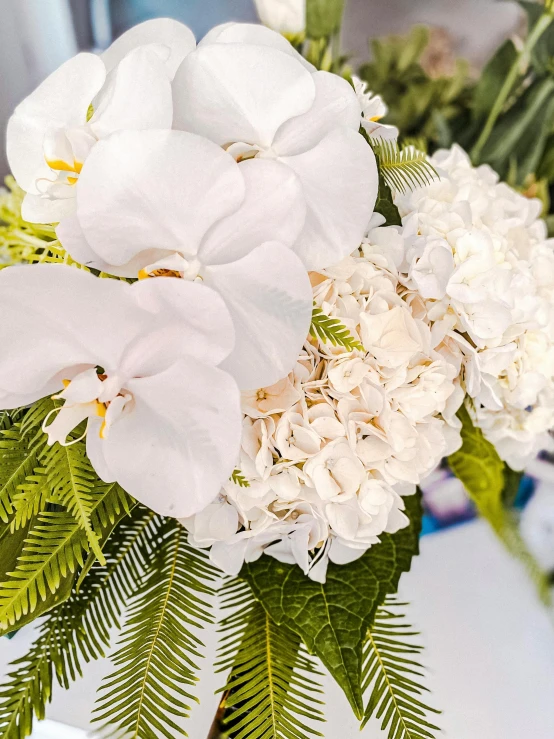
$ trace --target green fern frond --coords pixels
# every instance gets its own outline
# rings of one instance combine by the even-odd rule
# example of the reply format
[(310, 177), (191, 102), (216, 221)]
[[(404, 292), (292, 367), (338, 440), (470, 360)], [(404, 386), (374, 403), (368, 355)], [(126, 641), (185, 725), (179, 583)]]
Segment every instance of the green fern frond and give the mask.
[(23, 739), (32, 733), (34, 715), (40, 720), (44, 718), (46, 705), (51, 699), (54, 679), (66, 690), (76, 676), (82, 674), (81, 661), (87, 662), (104, 656), (110, 643), (110, 631), (114, 626), (118, 628), (122, 609), (136, 589), (136, 584), (158, 546), (160, 530), (164, 523), (163, 518), (142, 507), (137, 507), (132, 514), (118, 525), (105, 547), (106, 567), (96, 563), (85, 579), (82, 588), (61, 605), (46, 615), (39, 628), (38, 636), (27, 655), (13, 663), (14, 670), (0, 689), (0, 735), (5, 739)]
[(318, 306), (314, 305), (310, 330), (310, 335), (314, 338), (337, 347), (342, 347), (349, 351), (359, 350), (360, 351), (365, 351), (359, 340), (352, 336), (347, 328), (342, 324), (340, 320), (326, 315)]
[(438, 174), (428, 159), (426, 154), (411, 146), (400, 149), (397, 140), (382, 140), (377, 143), (372, 143), (372, 147), (378, 159), (380, 171), (389, 187), (398, 192), (404, 192), (408, 190), (429, 185), (433, 180), (438, 179)]
[(13, 499), (13, 506), (14, 514), (10, 525), (12, 533), (26, 526), (31, 520), (31, 519), (47, 509), (50, 503), (51, 496), (48, 481), (44, 468), (37, 468), (33, 474), (26, 475), (24, 484), (18, 485), (18, 490)]
[(411, 627), (401, 622), (404, 617), (396, 611), (404, 604), (397, 603), (394, 598), (389, 598), (384, 606), (378, 610), (373, 627), (368, 632), (368, 637), (364, 649), (364, 660), (362, 680), (364, 692), (371, 690), (369, 701), (365, 712), (363, 726), (374, 716), (381, 721), (383, 731), (388, 730), (388, 739), (433, 739), (440, 729), (428, 721), (427, 713), (441, 713), (422, 702), (420, 698), (428, 689), (421, 685), (420, 679), (424, 677), (423, 668), (416, 658), (422, 651), (422, 647), (416, 645), (410, 640), (418, 634), (411, 631)]
[(323, 736), (304, 721), (322, 721), (321, 701), (315, 697), (322, 692), (314, 678), (319, 674), (303, 649), (300, 638), (285, 627), (273, 623), (260, 603), (256, 601), (246, 583), (234, 580), (223, 590), (223, 607), (233, 612), (220, 623), (222, 634), (218, 672), (231, 670), (225, 689), (224, 705), (226, 709), (225, 730), (231, 739), (304, 739), (308, 736)]
[[(0, 584), (0, 633), (8, 631), (24, 617), (33, 613), (37, 608), (39, 602), (57, 594), (59, 590), (76, 576), (77, 569), (85, 565), (84, 556), (91, 550), (86, 533), (72, 514), (65, 511), (44, 511), (39, 515), (29, 533), (17, 562), (17, 568), (8, 574), (8, 579)], [(90, 519), (98, 537), (102, 520), (113, 519), (121, 509), (125, 495), (118, 485), (99, 483), (94, 490), (94, 500), (89, 510)], [(55, 596), (52, 605), (56, 604)]]
[(100, 690), (101, 694), (94, 721), (135, 739), (151, 739), (164, 736), (168, 739), (187, 734), (173, 719), (188, 717), (190, 710), (190, 702), (196, 700), (190, 689), (196, 682), (197, 660), (200, 655), (201, 642), (196, 632), (206, 623), (212, 622), (208, 599), (213, 593), (210, 583), (215, 579), (215, 572), (206, 559), (205, 554), (188, 546), (186, 530), (175, 520), (167, 519), (164, 525), (158, 550), (147, 566), (144, 578), (129, 605), (127, 619), (116, 654), (112, 658), (118, 669), (107, 678)]
[(246, 488), (251, 487), (249, 482), (242, 473), (240, 469), (235, 469), (232, 474), (230, 478), (232, 482), (241, 487)]
[(43, 446), (39, 444), (32, 444), (29, 440), (22, 437), (19, 424), (0, 432), (0, 520), (7, 524), (14, 510), (14, 502), (18, 493), (19, 486), (25, 483), (27, 477), (33, 473), (34, 469), (38, 464), (38, 459)]

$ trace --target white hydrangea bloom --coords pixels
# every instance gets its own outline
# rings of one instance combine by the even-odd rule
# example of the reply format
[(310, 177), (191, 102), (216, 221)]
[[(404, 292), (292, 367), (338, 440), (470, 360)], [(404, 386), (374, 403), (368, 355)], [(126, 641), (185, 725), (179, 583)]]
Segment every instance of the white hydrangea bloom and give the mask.
[(277, 385), (243, 394), (243, 433), (239, 467), (249, 482), (249, 488), (227, 483), (218, 501), (197, 516), (184, 521), (196, 546), (211, 547), (211, 559), (230, 574), (237, 574), (244, 562), (256, 560), (264, 551), (283, 562), (298, 564), (313, 580), (324, 581), (329, 560), (342, 565), (360, 557), (384, 532), (394, 533), (408, 524), (402, 496), (413, 493), (417, 484), (436, 467), (441, 458), (459, 446), (460, 441), (454, 418), (464, 395), (455, 383), (459, 371), (446, 352), (437, 352), (429, 325), (401, 295), (405, 290), (397, 275), (405, 244), (396, 228), (374, 228), (363, 247), (330, 269), (311, 273), (315, 303), (329, 316), (337, 317), (364, 346), (364, 350), (349, 351), (308, 339), (294, 371)]
[(403, 218), (404, 261), (401, 266), (401, 279), (412, 296), (407, 299), (418, 303), (428, 319), (434, 339), (460, 368), (464, 387), (473, 401), (468, 407), (474, 419), (505, 461), (516, 469), (522, 469), (538, 451), (549, 446), (548, 432), (554, 425), (554, 241), (548, 240), (545, 223), (540, 219), (541, 202), (526, 198), (498, 180), (496, 173), (488, 166), (473, 167), (467, 154), (457, 145), (450, 150), (438, 152), (431, 160), (441, 178), (425, 188), (397, 196), (396, 200)]

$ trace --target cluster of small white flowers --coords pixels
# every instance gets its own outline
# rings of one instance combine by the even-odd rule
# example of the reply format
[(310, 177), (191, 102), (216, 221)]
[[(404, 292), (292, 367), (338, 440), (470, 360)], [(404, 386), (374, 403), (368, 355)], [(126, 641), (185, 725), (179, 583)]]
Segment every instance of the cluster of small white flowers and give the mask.
[(473, 167), (467, 154), (457, 145), (450, 150), (438, 152), (431, 160), (441, 177), (429, 186), (396, 197), (403, 220), (404, 259), (399, 264), (403, 282), (409, 293), (405, 297), (427, 317), (435, 343), (449, 348), (452, 360), (460, 370), (463, 386), (471, 400), (467, 404), (475, 422), (497, 449), (501, 457), (515, 469), (521, 469), (542, 449), (549, 447), (549, 431), (554, 424), (554, 241), (547, 239), (546, 224), (540, 219), (541, 202), (523, 197), (500, 180), (489, 166)]
[(449, 360), (434, 349), (429, 325), (414, 316), (409, 304), (398, 295), (402, 288), (387, 257), (403, 239), (394, 228), (374, 228), (361, 249), (332, 268), (311, 273), (315, 302), (327, 315), (337, 317), (365, 349), (350, 351), (309, 339), (294, 371), (277, 385), (243, 395), (244, 416), (240, 468), (250, 484), (248, 488), (229, 482), (216, 502), (186, 522), (194, 545), (211, 548), (211, 559), (230, 574), (237, 574), (244, 561), (252, 561), (265, 552), (286, 563), (297, 563), (312, 579), (324, 581), (329, 560), (341, 565), (359, 558), (385, 532), (394, 533), (408, 524), (401, 495), (412, 494), (417, 483), (434, 469), (442, 457), (459, 445), (459, 433), (445, 423), (454, 417), (463, 397), (455, 383), (457, 372)]

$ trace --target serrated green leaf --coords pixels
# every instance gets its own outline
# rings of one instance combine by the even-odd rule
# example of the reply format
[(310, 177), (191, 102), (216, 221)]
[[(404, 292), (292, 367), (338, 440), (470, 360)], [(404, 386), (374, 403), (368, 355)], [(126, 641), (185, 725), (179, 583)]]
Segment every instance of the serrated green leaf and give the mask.
[(377, 609), (388, 594), (396, 592), (401, 574), (410, 569), (412, 557), (420, 551), (418, 542), (422, 514), (420, 493), (405, 499), (410, 525), (394, 535), (382, 534), (381, 544), (373, 546), (357, 562), (341, 566), (329, 564), (326, 583), (322, 584), (309, 580), (297, 566), (283, 564), (268, 556), (263, 556), (256, 562), (245, 565), (240, 575), (250, 584), (255, 596), (262, 604), (273, 621), (290, 629), (300, 636), (311, 654), (317, 654), (345, 693), (357, 717), (361, 720), (364, 714), (361, 685), (362, 648), (367, 630), (371, 625)]
[(438, 174), (425, 153), (411, 146), (400, 148), (396, 140), (382, 140), (377, 142), (373, 141), (371, 145), (377, 158), (380, 173), (389, 187), (397, 192), (404, 192), (428, 185), (434, 180), (438, 178)]
[(329, 37), (338, 32), (341, 26), (344, 9), (345, 0), (306, 0), (306, 35), (312, 39), (317, 39)]

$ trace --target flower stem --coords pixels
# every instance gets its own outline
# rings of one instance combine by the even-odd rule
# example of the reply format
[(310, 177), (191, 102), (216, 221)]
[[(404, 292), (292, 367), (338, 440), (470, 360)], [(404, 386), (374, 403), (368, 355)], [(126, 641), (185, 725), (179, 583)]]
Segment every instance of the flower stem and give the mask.
[(472, 161), (476, 165), (480, 164), (480, 158), (482, 151), (490, 136), (497, 120), (510, 94), (517, 79), (519, 73), (522, 60), (529, 57), (533, 49), (541, 37), (550, 25), (554, 19), (551, 8), (552, 3), (550, 2), (546, 7), (546, 11), (539, 19), (529, 34), (523, 48), (517, 56), (506, 78), (479, 138), (471, 152)]

